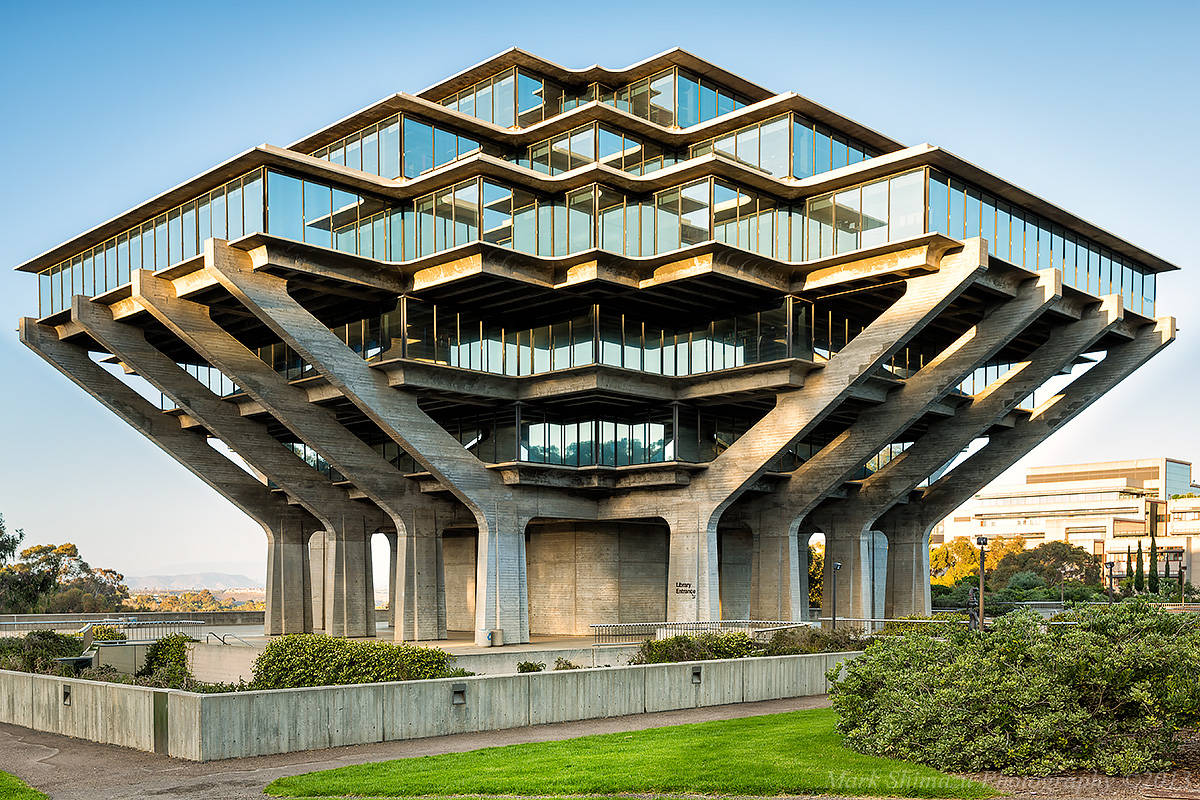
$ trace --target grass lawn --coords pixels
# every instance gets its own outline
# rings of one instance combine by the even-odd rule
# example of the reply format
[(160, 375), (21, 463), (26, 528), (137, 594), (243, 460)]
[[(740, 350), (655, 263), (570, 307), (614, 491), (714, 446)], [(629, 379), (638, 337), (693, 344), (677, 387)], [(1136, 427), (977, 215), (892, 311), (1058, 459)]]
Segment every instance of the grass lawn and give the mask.
[(472, 795), (511, 795), (530, 797), (631, 793), (772, 795), (831, 793), (857, 795), (953, 798), (983, 798), (998, 794), (988, 786), (904, 762), (859, 754), (842, 747), (832, 709), (814, 709), (771, 715), (590, 736), (554, 742), (530, 743), (358, 765), (278, 779), (266, 787), (266, 794), (284, 797), (398, 797)]
[(17, 777), (5, 772), (0, 772), (0, 798), (7, 800), (48, 800), (46, 795), (33, 789)]

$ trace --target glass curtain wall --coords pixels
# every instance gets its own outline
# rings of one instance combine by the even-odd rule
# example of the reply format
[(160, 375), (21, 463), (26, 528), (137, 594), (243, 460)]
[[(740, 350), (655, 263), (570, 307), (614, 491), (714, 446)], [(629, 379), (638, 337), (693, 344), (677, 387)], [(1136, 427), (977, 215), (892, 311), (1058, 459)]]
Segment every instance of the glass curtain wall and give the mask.
[(1064, 282), (1094, 295), (1119, 294), (1125, 307), (1136, 312), (1154, 315), (1155, 276), (1087, 238), (1064, 229), (1040, 216), (1003, 201), (969, 184), (935, 170), (930, 170), (928, 181), (928, 230), (960, 239), (980, 236), (987, 240), (990, 254), (1018, 266), (1031, 270), (1054, 268), (1061, 270)]
[(689, 149), (689, 159), (714, 152), (775, 177), (805, 178), (875, 157), (879, 154), (861, 142), (833, 131), (798, 114), (788, 113), (692, 145)]
[(639, 140), (601, 123), (588, 123), (561, 134), (530, 145), (512, 159), (515, 163), (543, 174), (556, 175), (597, 161), (617, 169), (637, 175), (645, 175), (676, 163), (678, 159), (671, 150), (655, 143)]
[(42, 317), (68, 308), (74, 295), (95, 296), (129, 283), (132, 271), (142, 269), (159, 270), (197, 256), (208, 238), (234, 239), (263, 230), (263, 170), (256, 169), (215, 189), (165, 212), (39, 274), (39, 310)]
[(567, 88), (555, 82), (520, 68), (511, 68), (464, 89), (442, 100), (442, 105), (503, 127), (524, 127), (538, 123), (589, 102), (599, 101), (665, 127), (688, 127), (744, 107), (747, 99), (726, 88), (681, 69), (673, 67), (614, 90), (594, 82), (576, 90)]
[(413, 178), (438, 167), (480, 151), (481, 144), (473, 139), (405, 114), (398, 114), (360, 130), (312, 153), (313, 157), (361, 170), (390, 179)]

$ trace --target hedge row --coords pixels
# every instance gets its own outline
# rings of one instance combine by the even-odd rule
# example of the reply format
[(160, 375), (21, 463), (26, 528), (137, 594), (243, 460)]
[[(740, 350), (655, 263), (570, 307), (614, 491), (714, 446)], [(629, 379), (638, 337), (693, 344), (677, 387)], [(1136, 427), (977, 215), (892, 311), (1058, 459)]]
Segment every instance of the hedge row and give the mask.
[(319, 634), (298, 634), (283, 636), (272, 640), (254, 662), (251, 689), (270, 689), (416, 680), (461, 676), (472, 673), (452, 668), (454, 657), (441, 649), (370, 640), (350, 640)]

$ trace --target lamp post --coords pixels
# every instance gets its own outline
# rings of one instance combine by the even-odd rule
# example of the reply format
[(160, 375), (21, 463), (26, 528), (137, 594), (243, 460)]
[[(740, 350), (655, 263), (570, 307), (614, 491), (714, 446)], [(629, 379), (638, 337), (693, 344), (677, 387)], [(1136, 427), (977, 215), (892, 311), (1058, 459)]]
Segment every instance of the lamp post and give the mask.
[(976, 542), (980, 549), (979, 580), (978, 617), (980, 633), (984, 631), (984, 602), (985, 580), (985, 548), (988, 542), (987, 537), (980, 536), (976, 538)]
[(837, 574), (842, 566), (841, 562), (834, 561), (832, 566), (831, 607), (831, 614), (832, 620), (831, 629), (836, 631), (837, 617)]
[(1108, 573), (1108, 593), (1110, 606), (1114, 601), (1114, 587), (1113, 570), (1116, 562), (1108, 561), (1105, 565)]

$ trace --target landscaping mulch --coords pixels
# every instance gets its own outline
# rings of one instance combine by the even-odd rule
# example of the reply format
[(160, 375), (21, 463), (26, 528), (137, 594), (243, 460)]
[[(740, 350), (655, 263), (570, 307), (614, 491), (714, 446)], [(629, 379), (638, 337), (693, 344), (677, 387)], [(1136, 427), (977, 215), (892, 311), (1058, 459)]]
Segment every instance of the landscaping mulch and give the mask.
[(1015, 798), (1066, 798), (1108, 800), (1200, 800), (1200, 730), (1188, 730), (1180, 734), (1180, 748), (1174, 769), (1166, 772), (1124, 776), (1109, 776), (1097, 773), (1077, 773), (1040, 778), (1002, 775), (996, 772), (965, 773), (960, 776), (988, 784)]

